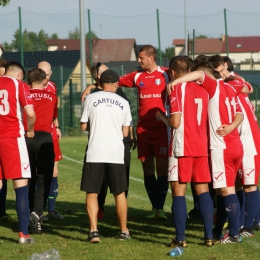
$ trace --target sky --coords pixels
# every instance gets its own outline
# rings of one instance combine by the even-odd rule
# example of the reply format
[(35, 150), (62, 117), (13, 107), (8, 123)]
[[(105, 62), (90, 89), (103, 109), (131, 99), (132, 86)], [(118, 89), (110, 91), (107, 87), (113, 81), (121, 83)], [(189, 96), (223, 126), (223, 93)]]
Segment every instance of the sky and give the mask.
[[(98, 0), (83, 0), (84, 4), (84, 10), (90, 9), (93, 12), (100, 14), (123, 16), (127, 16), (148, 14), (158, 9), (162, 12), (175, 15), (184, 15), (184, 4), (185, 0)], [(222, 12), (224, 8), (231, 11), (245, 13), (253, 13), (260, 12), (260, 0), (186, 0), (186, 15), (190, 16), (207, 15)], [(36, 0), (11, 0), (10, 4), (5, 7), (0, 7), (0, 15), (7, 14), (11, 12), (17, 11), (18, 7), (20, 7), (25, 10), (40, 13), (64, 14), (75, 13), (79, 13), (79, 0), (46, 0), (42, 1)]]

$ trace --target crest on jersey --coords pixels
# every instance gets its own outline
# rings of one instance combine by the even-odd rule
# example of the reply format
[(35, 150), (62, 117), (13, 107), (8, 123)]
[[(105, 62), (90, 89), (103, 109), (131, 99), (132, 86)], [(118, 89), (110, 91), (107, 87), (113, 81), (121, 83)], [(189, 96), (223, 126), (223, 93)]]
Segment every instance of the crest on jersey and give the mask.
[(141, 81), (139, 85), (139, 87), (144, 87), (145, 86), (143, 82)]
[(160, 85), (161, 83), (161, 79), (155, 79), (155, 81), (156, 85)]

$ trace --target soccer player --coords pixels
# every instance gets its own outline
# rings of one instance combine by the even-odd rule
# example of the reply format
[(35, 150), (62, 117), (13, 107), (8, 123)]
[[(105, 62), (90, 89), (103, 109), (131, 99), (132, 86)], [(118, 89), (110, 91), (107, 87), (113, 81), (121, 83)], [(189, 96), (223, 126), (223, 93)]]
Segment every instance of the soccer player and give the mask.
[[(223, 214), (227, 212), (229, 223), (229, 233), (224, 236), (220, 241), (221, 244), (230, 243), (241, 242), (242, 238), (239, 234), (239, 217), (240, 211), (239, 202), (235, 190), (235, 184), (236, 174), (242, 160), (243, 154), (243, 150), (239, 135), (237, 128), (243, 120), (243, 114), (237, 100), (237, 94), (235, 89), (231, 86), (227, 84), (226, 85), (222, 79), (214, 80), (214, 68), (206, 61), (202, 61), (202, 62), (194, 64), (193, 69), (194, 71), (185, 75), (169, 84), (169, 88), (183, 82), (196, 81), (209, 93), (209, 105), (208, 109), (210, 140), (210, 149), (212, 173), (213, 185), (219, 198), (222, 202), (223, 207), (217, 209), (218, 213), (216, 214)], [(217, 222), (214, 231), (218, 237), (221, 235), (224, 223), (217, 223), (221, 220), (217, 217)], [(243, 89), (244, 83), (241, 83), (241, 90)]]
[[(52, 135), (54, 148), (55, 158), (53, 173), (52, 183), (51, 184), (50, 193), (48, 199), (48, 212), (47, 217), (43, 216), (42, 220), (44, 221), (48, 221), (48, 219), (64, 219), (65, 217), (59, 213), (56, 209), (55, 204), (56, 206), (56, 199), (58, 195), (58, 164), (59, 160), (62, 160), (62, 156), (59, 144), (59, 140), (60, 140), (62, 135), (60, 130), (60, 126), (58, 120), (58, 116), (53, 123), (53, 128)], [(55, 84), (51, 81), (50, 82), (50, 78), (52, 74), (51, 66), (48, 62), (44, 61), (42, 61), (38, 63), (38, 68), (42, 69), (46, 74), (46, 78), (47, 80), (45, 84), (45, 90), (51, 92), (56, 95), (57, 95), (57, 89)]]
[[(42, 224), (41, 220), (50, 190), (54, 165), (54, 152), (52, 136), (51, 137), (52, 129), (52, 124), (57, 117), (57, 100), (56, 95), (51, 92), (46, 91), (44, 87), (46, 83), (46, 74), (42, 69), (34, 68), (28, 72), (27, 76), (29, 85), (31, 86), (30, 93), (33, 103), (37, 119), (34, 126), (35, 134), (33, 139), (26, 138), (26, 142), (28, 150), (32, 175), (29, 192), (30, 206), (30, 223), (29, 223), (33, 233), (42, 234)], [(27, 129), (27, 123), (26, 120), (23, 121), (25, 129)]]
[[(161, 113), (157, 112), (157, 118), (164, 121), (173, 128), (169, 152), (169, 157), (168, 180), (171, 186), (173, 199), (172, 206), (172, 212), (176, 233), (176, 237), (169, 246), (173, 247), (180, 246), (187, 247), (187, 243), (185, 239), (185, 229), (187, 214), (187, 209), (185, 197), (187, 182), (192, 182), (196, 193), (199, 206), (204, 223), (204, 244), (207, 246), (214, 246), (212, 231), (213, 219), (213, 203), (209, 191), (208, 183), (211, 181), (208, 159), (208, 115), (207, 111), (208, 105), (208, 94), (206, 90), (202, 88), (197, 84), (192, 82), (177, 84), (169, 96), (170, 118), (166, 118)], [(175, 57), (170, 62), (171, 78), (177, 79), (189, 72), (189, 64), (186, 58), (182, 57)]]
[(126, 174), (124, 164), (124, 146), (122, 141), (128, 134), (130, 125), (132, 121), (129, 104), (126, 100), (115, 94), (118, 84), (119, 77), (117, 73), (111, 70), (106, 70), (101, 75), (100, 81), (103, 90), (87, 96), (84, 102), (84, 107), (81, 119), (81, 129), (90, 131), (88, 146), (82, 174), (81, 186), (81, 190), (86, 192), (86, 207), (90, 224), (90, 232), (87, 239), (91, 243), (96, 243), (100, 242), (97, 226), (98, 202), (97, 197), (103, 182), (105, 174), (111, 191), (114, 195), (116, 204), (116, 210), (119, 221), (120, 230), (119, 237), (120, 240), (125, 240), (131, 238), (127, 226), (127, 201), (125, 195), (125, 190), (127, 190)]
[[(166, 86), (169, 81), (169, 70), (157, 65), (155, 60), (156, 56), (156, 51), (154, 47), (150, 45), (144, 45), (139, 51), (138, 62), (140, 63), (141, 69), (120, 77), (119, 82), (119, 86), (132, 87), (136, 87), (138, 90), (139, 103), (138, 112), (139, 117), (137, 127), (137, 139), (138, 157), (141, 161), (144, 174), (144, 182), (146, 190), (152, 206), (152, 213), (145, 218), (167, 219), (167, 217), (163, 211), (163, 209), (168, 189), (167, 175), (168, 163), (168, 137), (167, 128), (162, 121), (154, 121), (154, 117), (157, 110), (163, 113), (166, 113)], [(157, 179), (155, 175), (155, 170), (157, 173)]]
[[(243, 192), (245, 192), (244, 208), (245, 212), (241, 212), (242, 219), (244, 219), (244, 223), (240, 223), (240, 236), (254, 236), (254, 220), (258, 209), (255, 205), (259, 205), (259, 192), (257, 188), (259, 178), (260, 162), (260, 133), (258, 124), (257, 119), (254, 112), (254, 108), (253, 104), (249, 100), (248, 94), (238, 92), (238, 100), (243, 112), (244, 116), (244, 120), (242, 124), (238, 128), (239, 131), (244, 153), (242, 161), (242, 171), (240, 175), (241, 182), (243, 185), (243, 189), (239, 189), (237, 192), (238, 197), (241, 198), (242, 197), (241, 201), (243, 202)], [(230, 76), (239, 76), (233, 72), (228, 70), (228, 65), (224, 61), (220, 55), (215, 55), (209, 58), (209, 62), (213, 65), (214, 69), (220, 73), (223, 79), (225, 79)], [(228, 62), (231, 70), (233, 66), (231, 61)], [(250, 89), (252, 85), (247, 84)], [(228, 83), (232, 84), (233, 80)]]
[[(29, 139), (34, 138), (34, 130), (35, 114), (32, 101), (30, 97), (29, 88), (26, 84), (21, 81), (23, 78), (25, 73), (22, 65), (16, 62), (10, 62), (6, 67), (6, 75), (0, 77), (0, 92), (1, 96), (0, 113), (0, 192), (1, 194), (2, 184), (2, 179), (12, 179), (16, 195), (16, 209), (19, 221), (19, 238), (18, 242), (23, 244), (28, 243), (33, 243), (34, 241), (28, 233), (29, 217), (28, 186), (28, 178), (31, 178), (31, 173), (28, 154), (25, 141), (24, 135)], [(21, 108), (24, 108), (24, 113), (27, 120), (27, 131), (25, 132), (21, 121), (22, 115)]]

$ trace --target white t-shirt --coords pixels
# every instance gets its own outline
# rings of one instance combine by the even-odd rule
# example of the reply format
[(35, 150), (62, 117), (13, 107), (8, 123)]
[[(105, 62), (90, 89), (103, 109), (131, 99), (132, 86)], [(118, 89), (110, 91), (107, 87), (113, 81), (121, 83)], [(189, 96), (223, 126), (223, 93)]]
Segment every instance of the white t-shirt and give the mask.
[(115, 93), (102, 91), (99, 92), (93, 93), (87, 96), (84, 102), (84, 106), (82, 114), (81, 121), (83, 123), (89, 122), (90, 126), (90, 134), (86, 156), (86, 162), (92, 162), (115, 163), (124, 164), (124, 148), (123, 139), (122, 126), (131, 126), (132, 120), (129, 103), (124, 99)]

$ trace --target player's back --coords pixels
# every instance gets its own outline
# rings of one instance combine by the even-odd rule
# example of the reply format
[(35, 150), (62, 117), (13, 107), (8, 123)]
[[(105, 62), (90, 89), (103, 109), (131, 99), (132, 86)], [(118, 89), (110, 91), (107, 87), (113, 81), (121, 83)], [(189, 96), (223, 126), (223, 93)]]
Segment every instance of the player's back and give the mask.
[(208, 93), (200, 86), (195, 83), (191, 82), (189, 83), (183, 83), (176, 86), (174, 91), (170, 98), (170, 113), (181, 113), (181, 123), (179, 127), (173, 133), (172, 147), (176, 156), (208, 156), (208, 118), (207, 114), (208, 104)]
[[(14, 78), (6, 76), (0, 76), (0, 95), (1, 99), (0, 112), (0, 138), (9, 137), (19, 137), (24, 134), (24, 129), (21, 123), (22, 118), (22, 114), (19, 106), (24, 107), (27, 105), (26, 100), (27, 98), (25, 90), (28, 86), (22, 82), (17, 80)], [(20, 96), (24, 97), (20, 100)], [(24, 93), (19, 93), (22, 91)]]

